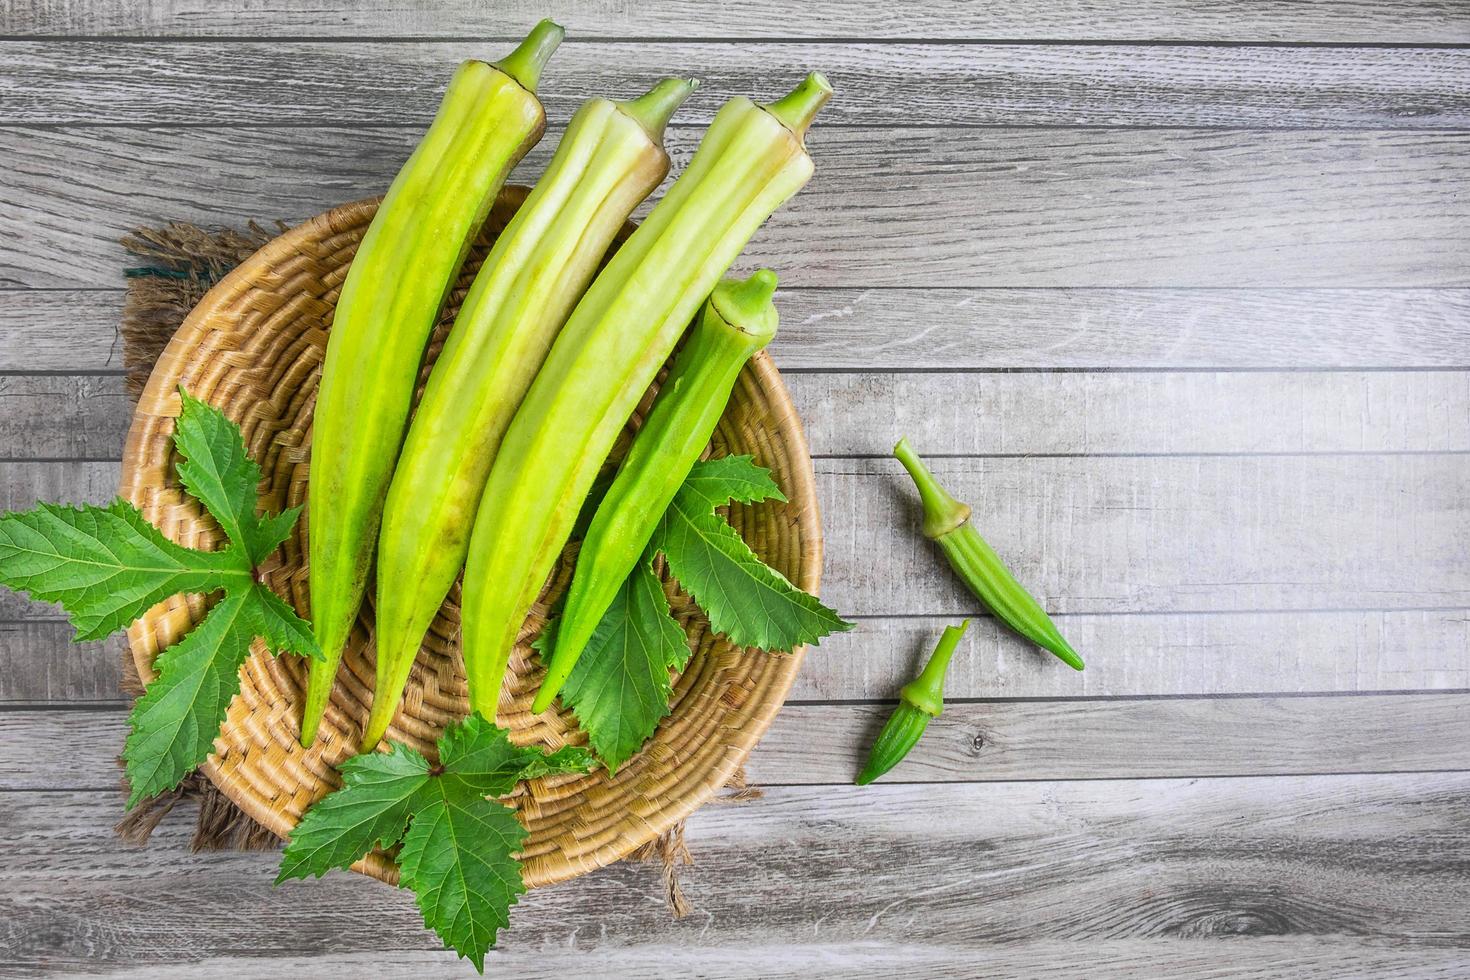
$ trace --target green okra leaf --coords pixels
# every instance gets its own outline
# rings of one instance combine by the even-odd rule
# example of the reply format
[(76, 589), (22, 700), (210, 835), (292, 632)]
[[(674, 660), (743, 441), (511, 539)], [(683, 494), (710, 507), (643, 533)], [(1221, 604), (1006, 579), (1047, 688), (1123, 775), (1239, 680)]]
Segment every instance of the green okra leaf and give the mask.
[(526, 834), (513, 809), (492, 798), (510, 793), (519, 780), (590, 770), (594, 760), (586, 750), (569, 746), (548, 754), (538, 748), (513, 745), (506, 731), (476, 715), (448, 728), (438, 742), (438, 766), (411, 748), (391, 741), (386, 752), (354, 756), (339, 767), (344, 785), (313, 805), (294, 829), (283, 855), (278, 881), (321, 875), (334, 868), (347, 868), (374, 848), (387, 849), (399, 844), (400, 886), (412, 890), (427, 925), (479, 970), (500, 929), (508, 925), (509, 909), (525, 890), (517, 855)]
[(271, 652), (277, 654), (289, 652), (311, 658), (321, 658), (321, 653), (313, 637), (310, 623), (297, 615), (294, 609), (262, 583), (255, 583), (250, 590), (251, 600), (247, 610), (252, 618), (250, 625), (254, 635), (260, 637)]
[(680, 488), (679, 493), (690, 500), (700, 500), (712, 510), (732, 502), (753, 503), (768, 500), (783, 502), (787, 499), (767, 469), (755, 464), (752, 455), (735, 455), (715, 458), (696, 463)]
[(770, 651), (787, 651), (835, 632), (849, 630), (854, 626), (763, 562), (730, 525), (714, 513), (714, 508), (730, 500), (749, 502), (770, 498), (775, 483), (762, 484), (757, 473), (769, 476), (746, 457), (727, 457), (697, 464), (660, 522), (651, 546), (664, 554), (671, 572), (709, 617), (712, 628), (735, 644)]
[(262, 519), (256, 515), (257, 490), (262, 471), (247, 452), (240, 429), (221, 412), (181, 391), (182, 410), (173, 440), (183, 458), (176, 466), (178, 476), (185, 489), (203, 504), (230, 540), (242, 548), (250, 566), (257, 565), (284, 540), (294, 522), (297, 509), (273, 518)]
[(448, 794), (453, 798), (475, 796), (500, 796), (511, 792), (519, 781), (558, 773), (584, 771), (592, 766), (592, 756), (584, 749), (567, 746), (548, 754), (537, 747), (517, 746), (510, 741), (508, 732), (476, 715), (448, 729), (439, 741), (441, 778)]
[(482, 798), (460, 798), (446, 795), (414, 815), (399, 855), (402, 884), (413, 891), (425, 922), (448, 946), (470, 961), (483, 973), (485, 953), (494, 945), (498, 931), (509, 926), (509, 909), (525, 890), (516, 856), (527, 834), (511, 808)]
[(185, 638), (163, 651), (154, 663), (159, 674), (136, 704), (129, 718), (130, 731), (123, 754), (129, 781), (129, 807), (140, 800), (173, 787), (208, 754), (230, 702), (239, 689), (238, 670), (249, 654), (253, 631), (252, 614), (253, 592), (243, 591), (228, 593)]
[[(561, 691), (562, 701), (574, 711), (596, 754), (610, 772), (615, 772), (654, 732), (660, 720), (669, 714), (672, 685), (669, 670), (682, 670), (691, 654), (685, 633), (671, 616), (668, 601), (651, 567), (652, 554), (645, 554), (616, 596)], [(545, 658), (554, 648), (556, 636), (554, 620), (533, 645)]]
[(130, 785), (129, 807), (146, 797), (173, 788), (208, 755), (230, 703), (239, 690), (239, 668), (250, 653), (253, 638), (259, 635), (273, 652), (308, 653), (315, 649), (308, 624), (264, 585), (252, 583), (245, 589), (231, 589), (183, 639), (163, 651), (154, 663), (158, 675), (135, 705), (129, 718), (130, 732), (123, 754)]
[(283, 856), (276, 884), (292, 878), (319, 877), (334, 868), (346, 869), (374, 848), (389, 848), (401, 839), (412, 813), (428, 799), (423, 792), (431, 777), (431, 766), (422, 755), (398, 743), (389, 743), (389, 751), (353, 756), (337, 766), (344, 786), (315, 803), (293, 830)]
[(207, 757), (231, 700), (239, 690), (239, 670), (258, 635), (269, 650), (321, 657), (308, 623), (256, 578), (255, 566), (279, 546), (294, 525), (297, 509), (260, 517), (255, 510), (260, 470), (247, 454), (239, 429), (216, 409), (182, 392), (183, 409), (173, 439), (183, 459), (176, 467), (180, 481), (218, 523), (229, 543), (217, 552), (196, 551), (169, 540), (129, 502), (119, 499), (104, 507), (70, 507), (44, 503), (29, 511), (0, 516), (0, 582), (40, 600), (60, 603), (74, 625), (78, 640), (96, 639), (125, 628), (159, 602), (180, 593), (222, 596), (184, 638), (160, 653), (154, 664), (157, 675), (133, 709), (123, 756), (130, 785), (130, 806), (145, 797), (174, 787)]
[(43, 601), (60, 603), (75, 627), (77, 640), (94, 640), (124, 629), (157, 603), (177, 593), (209, 593), (225, 587), (247, 588), (253, 581), (248, 564), (240, 551), (230, 548), (216, 552), (197, 552), (168, 540), (130, 503), (119, 498), (105, 507), (88, 506), (77, 508), (43, 502), (31, 511), (0, 515), (0, 583)]
[[(739, 645), (784, 651), (852, 626), (762, 562), (715, 510), (731, 501), (747, 503), (786, 499), (767, 470), (745, 455), (715, 458), (694, 465), (646, 551), (615, 596), (560, 692), (561, 701), (572, 709), (599, 759), (614, 772), (640, 749), (670, 710), (671, 671), (684, 670), (691, 654), (686, 635), (671, 615), (668, 601), (651, 565), (656, 552), (663, 551), (673, 574), (709, 615), (713, 627)], [(545, 661), (556, 648), (559, 619), (553, 619), (532, 645)]]

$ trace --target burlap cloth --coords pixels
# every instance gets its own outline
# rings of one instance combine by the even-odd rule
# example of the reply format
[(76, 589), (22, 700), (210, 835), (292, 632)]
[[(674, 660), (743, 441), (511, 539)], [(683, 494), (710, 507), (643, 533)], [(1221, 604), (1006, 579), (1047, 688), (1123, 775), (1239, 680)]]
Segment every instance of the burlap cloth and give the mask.
[[(140, 266), (125, 270), (128, 283), (121, 324), (127, 391), (135, 401), (141, 393), (157, 359), (187, 315), (217, 281), (287, 226), (279, 221), (275, 232), (252, 222), (245, 228), (207, 231), (190, 224), (174, 223), (158, 228), (139, 228), (121, 240), (123, 247), (144, 261)], [(191, 773), (177, 789), (143, 801), (125, 815), (116, 828), (120, 836), (134, 844), (145, 844), (154, 829), (182, 802), (197, 804), (196, 828), (190, 843), (193, 850), (272, 850), (281, 847), (281, 841), (238, 808), (200, 772)], [(664, 894), (672, 914), (679, 919), (692, 911), (678, 882), (678, 867), (692, 863), (681, 823), (634, 853), (635, 859), (659, 864)], [(741, 770), (713, 804), (744, 803), (761, 797), (761, 790), (747, 785)], [(124, 650), (122, 691), (135, 699), (143, 692), (130, 652)]]

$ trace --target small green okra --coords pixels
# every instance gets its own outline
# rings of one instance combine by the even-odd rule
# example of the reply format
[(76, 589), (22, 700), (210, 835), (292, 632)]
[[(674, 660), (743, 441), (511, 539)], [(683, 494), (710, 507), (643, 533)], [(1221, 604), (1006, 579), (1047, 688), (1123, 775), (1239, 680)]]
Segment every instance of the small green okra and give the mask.
[(937, 542), (951, 565), (973, 594), (1010, 628), (1055, 655), (1076, 670), (1084, 670), (1084, 662), (1063, 637), (1037, 600), (1028, 593), (1001, 559), (970, 523), (971, 507), (953, 498), (940, 484), (904, 438), (894, 448), (894, 454), (912, 477), (919, 491), (923, 507), (925, 536)]
[(891, 715), (871, 748), (868, 759), (856, 781), (856, 785), (866, 785), (893, 768), (908, 754), (926, 730), (931, 719), (942, 714), (944, 681), (951, 658), (970, 622), (967, 618), (960, 625), (946, 627), (933, 653), (921, 673), (901, 690), (900, 703)]
[(638, 563), (663, 516), (718, 425), (736, 380), (747, 361), (774, 338), (779, 320), (773, 300), (778, 278), (772, 270), (762, 268), (746, 280), (727, 278), (718, 283), (707, 300), (619, 470), (592, 518), (580, 551), (558, 631), (555, 650), (531, 710), (537, 714), (550, 708), (625, 580)]

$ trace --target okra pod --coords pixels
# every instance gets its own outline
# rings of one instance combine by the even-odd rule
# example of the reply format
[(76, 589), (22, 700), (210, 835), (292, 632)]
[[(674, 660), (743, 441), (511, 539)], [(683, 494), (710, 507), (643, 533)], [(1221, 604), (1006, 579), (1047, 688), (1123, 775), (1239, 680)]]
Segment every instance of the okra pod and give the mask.
[(913, 479), (919, 491), (923, 508), (923, 531), (925, 536), (937, 542), (951, 566), (974, 595), (1011, 629), (1052, 653), (1076, 670), (1084, 669), (1083, 660), (1066, 641), (1037, 600), (1028, 593), (998, 555), (970, 523), (970, 506), (954, 499), (941, 485), (905, 439), (900, 439), (893, 453)]
[(764, 268), (746, 280), (726, 279), (716, 286), (674, 362), (668, 376), (592, 520), (582, 544), (558, 631), (555, 650), (533, 705), (535, 713), (547, 710), (568, 677), (616, 594), (643, 553), (657, 525), (717, 426), (744, 363), (774, 337), (779, 319), (772, 298), (778, 281), (774, 272)]
[(384, 500), (404, 434), (423, 352), (441, 305), (507, 174), (544, 131), (545, 115), (534, 92), (543, 66), (562, 38), (562, 28), (543, 20), (517, 49), (496, 65), (469, 60), (453, 76), (433, 123), (388, 190), (358, 248), (336, 306), (315, 406), (309, 476), (309, 581), (315, 637), (327, 658), (311, 664), (300, 739), (305, 746), (313, 742), (364, 592)]
[(900, 703), (891, 715), (872, 746), (867, 761), (856, 780), (857, 785), (866, 785), (893, 768), (911, 751), (926, 730), (930, 720), (942, 714), (944, 681), (951, 658), (970, 622), (967, 618), (958, 626), (947, 626), (927, 664), (919, 675), (901, 690)]
[(504, 433), (558, 333), (620, 228), (639, 203), (661, 183), (670, 165), (661, 138), (669, 117), (696, 86), (692, 81), (667, 78), (639, 99), (621, 103), (599, 98), (585, 103), (573, 116), (548, 168), (497, 240), (471, 286), (414, 414), (385, 504), (376, 569), (376, 684), (372, 710), (363, 739), (364, 752), (377, 744), (390, 723), (424, 635), (464, 563), (473, 517)]
[(472, 709), (494, 720), (504, 671), (521, 626), (565, 544), (585, 496), (631, 412), (712, 288), (766, 218), (810, 179), (813, 168), (802, 139), (806, 128), (832, 89), (815, 73), (782, 100), (762, 108), (746, 98), (729, 101), (717, 114), (684, 174), (598, 275), (572, 313), (512, 421), (490, 473), (472, 531), (463, 587), (462, 639)]

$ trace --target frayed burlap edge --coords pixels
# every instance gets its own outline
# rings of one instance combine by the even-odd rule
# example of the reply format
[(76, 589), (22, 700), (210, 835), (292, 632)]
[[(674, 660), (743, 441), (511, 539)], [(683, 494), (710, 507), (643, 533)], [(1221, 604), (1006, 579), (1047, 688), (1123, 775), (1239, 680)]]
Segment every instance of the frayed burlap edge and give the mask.
[[(174, 222), (159, 228), (138, 228), (120, 240), (124, 248), (150, 263), (125, 270), (128, 282), (121, 323), (127, 390), (133, 401), (140, 396), (156, 362), (184, 319), (216, 282), (271, 239), (275, 233), (252, 221), (245, 230), (225, 228), (210, 232), (191, 224)], [(196, 828), (190, 843), (191, 850), (271, 850), (280, 847), (279, 839), (244, 813), (197, 770), (173, 790), (138, 802), (114, 828), (123, 840), (141, 846), (180, 803), (197, 803)], [(694, 863), (684, 839), (684, 821), (633, 853), (636, 860), (660, 863), (664, 894), (672, 916), (681, 919), (694, 911), (679, 882), (680, 868)], [(710, 801), (716, 804), (741, 804), (761, 798), (762, 791), (747, 784), (743, 767), (727, 782), (727, 792)], [(133, 699), (142, 695), (143, 687), (130, 652), (124, 648), (122, 692)], [(275, 222), (279, 232), (288, 228), (283, 222)]]
[[(658, 862), (661, 866), (661, 873), (666, 903), (675, 919), (682, 919), (695, 910), (683, 892), (679, 876), (681, 867), (692, 865), (695, 861), (685, 842), (685, 821), (680, 821), (666, 832), (633, 852), (632, 859), (648, 862)], [(764, 792), (757, 787), (748, 785), (744, 768), (740, 767), (725, 786), (728, 792), (715, 796), (709, 803), (716, 805), (739, 805), (762, 798)]]

